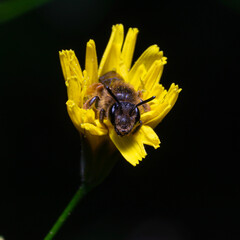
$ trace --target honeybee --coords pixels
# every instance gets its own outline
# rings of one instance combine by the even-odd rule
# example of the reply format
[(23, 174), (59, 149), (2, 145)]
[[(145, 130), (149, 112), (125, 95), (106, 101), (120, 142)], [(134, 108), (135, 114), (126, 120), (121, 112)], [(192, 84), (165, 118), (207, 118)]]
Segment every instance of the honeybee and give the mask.
[[(103, 122), (104, 118), (108, 118), (114, 127), (115, 131), (119, 136), (123, 136), (127, 135), (131, 133), (135, 133), (142, 126), (142, 122), (140, 118), (141, 112), (145, 112), (150, 110), (150, 107), (147, 103), (155, 98), (155, 96), (143, 101), (141, 98), (143, 93), (140, 91), (136, 92), (130, 84), (126, 83), (120, 75), (114, 71), (110, 71), (99, 78), (99, 82), (93, 84), (89, 87), (87, 91), (88, 99), (85, 103), (83, 108), (88, 109), (93, 108), (98, 116), (101, 123), (104, 124)], [(93, 105), (95, 102), (95, 106)]]

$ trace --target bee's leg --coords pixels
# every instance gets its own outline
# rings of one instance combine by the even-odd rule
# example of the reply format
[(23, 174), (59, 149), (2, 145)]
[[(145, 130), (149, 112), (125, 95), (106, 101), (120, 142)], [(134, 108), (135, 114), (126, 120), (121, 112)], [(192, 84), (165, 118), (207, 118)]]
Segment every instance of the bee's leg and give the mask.
[(93, 104), (95, 101), (95, 105), (98, 103), (99, 99), (99, 98), (100, 97), (96, 96), (90, 99), (86, 102), (85, 103), (83, 107), (85, 109), (89, 109)]
[(139, 124), (140, 125), (136, 126), (136, 127), (132, 132), (132, 134), (134, 134), (140, 129), (142, 125), (142, 121), (140, 119)]
[(104, 119), (106, 111), (103, 109), (102, 108), (99, 112), (99, 120), (102, 125), (106, 128), (108, 127), (104, 124)]
[(90, 98), (89, 105), (91, 107), (95, 101), (95, 104), (97, 104), (99, 100), (99, 98), (100, 97), (97, 96), (93, 97), (91, 100)]
[(102, 108), (99, 112), (99, 120), (101, 124), (105, 124), (103, 122), (105, 115), (105, 110), (103, 109)]

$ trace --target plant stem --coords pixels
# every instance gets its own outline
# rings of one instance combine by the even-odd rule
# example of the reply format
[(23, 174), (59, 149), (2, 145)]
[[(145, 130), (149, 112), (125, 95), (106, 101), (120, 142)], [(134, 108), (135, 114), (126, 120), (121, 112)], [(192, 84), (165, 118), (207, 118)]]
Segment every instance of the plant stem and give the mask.
[(86, 194), (88, 192), (85, 185), (83, 183), (83, 185), (79, 187), (79, 188), (67, 206), (62, 213), (53, 226), (49, 232), (44, 239), (45, 240), (51, 240), (55, 236), (71, 213), (80, 201)]

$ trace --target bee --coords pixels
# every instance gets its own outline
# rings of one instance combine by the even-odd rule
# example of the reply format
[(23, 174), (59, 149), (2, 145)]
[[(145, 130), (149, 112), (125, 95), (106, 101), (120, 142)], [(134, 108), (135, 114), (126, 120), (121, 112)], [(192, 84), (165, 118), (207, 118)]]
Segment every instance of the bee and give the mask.
[(140, 91), (136, 92), (130, 84), (126, 83), (120, 75), (114, 71), (110, 71), (99, 78), (99, 82), (93, 84), (89, 87), (87, 91), (88, 99), (85, 103), (83, 107), (85, 109), (90, 109), (93, 105), (95, 103), (94, 109), (99, 118), (99, 120), (103, 125), (104, 118), (108, 118), (114, 127), (116, 133), (120, 136), (124, 136), (137, 131), (141, 128), (142, 122), (140, 118), (141, 112), (146, 112), (150, 110), (150, 107), (147, 103), (155, 98), (155, 96), (143, 101), (141, 98), (143, 93)]

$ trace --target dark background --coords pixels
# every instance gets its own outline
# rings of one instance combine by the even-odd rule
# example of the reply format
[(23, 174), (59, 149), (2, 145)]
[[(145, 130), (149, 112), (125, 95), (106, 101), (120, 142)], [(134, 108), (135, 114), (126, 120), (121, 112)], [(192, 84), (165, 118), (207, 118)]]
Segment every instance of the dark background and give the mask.
[(156, 130), (161, 140), (161, 146), (157, 151), (147, 146), (148, 156), (137, 167), (133, 167), (123, 159), (117, 163), (111, 173), (103, 183), (87, 195), (57, 235), (56, 239), (78, 239), (85, 240), (94, 239), (149, 240), (162, 239), (167, 240), (190, 239), (240, 239), (239, 158), (239, 37), (239, 6), (236, 1), (215, 0), (211, 1), (110, 1), (51, 1), (0, 24), (0, 108), (1, 148), (0, 171), (0, 233), (6, 240), (23, 239), (43, 239), (80, 184), (79, 172), (80, 142), (79, 136), (67, 114), (65, 103), (67, 99), (66, 89), (59, 62), (58, 51), (62, 49), (74, 49), (84, 69), (85, 44), (91, 37), (96, 42), (99, 61), (109, 39), (112, 24), (123, 23), (126, 31), (129, 27), (136, 27), (140, 29), (134, 59), (135, 61), (149, 45), (158, 44), (168, 58), (161, 82), (167, 89), (173, 81), (183, 89), (175, 106)]

